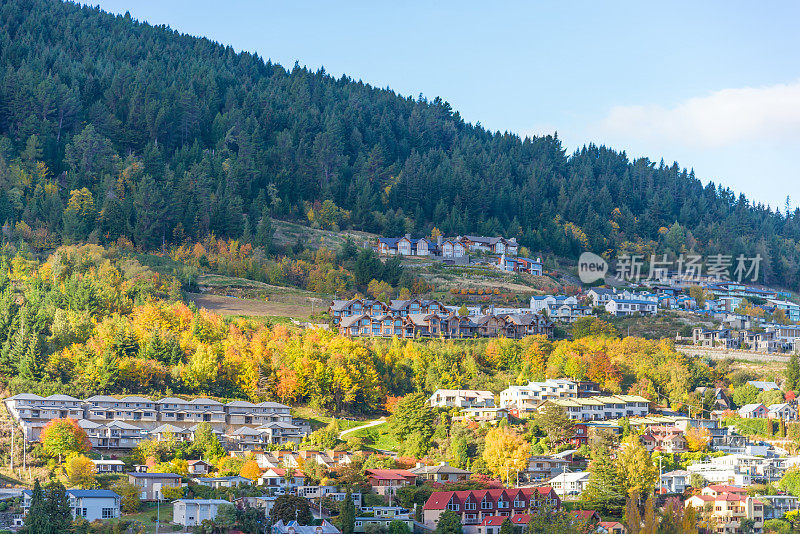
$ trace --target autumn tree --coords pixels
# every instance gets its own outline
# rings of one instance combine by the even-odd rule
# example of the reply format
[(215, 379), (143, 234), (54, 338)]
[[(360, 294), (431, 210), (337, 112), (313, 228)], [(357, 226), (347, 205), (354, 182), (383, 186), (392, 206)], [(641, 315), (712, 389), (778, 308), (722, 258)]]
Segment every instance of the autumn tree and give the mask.
[(655, 486), (658, 473), (651, 456), (641, 443), (638, 435), (634, 434), (630, 435), (622, 441), (617, 456), (617, 461), (619, 468), (619, 482), (629, 496), (634, 492), (641, 496), (652, 494)]
[(89, 489), (95, 486), (96, 465), (88, 458), (82, 455), (72, 455), (67, 459), (65, 470), (70, 486), (85, 489)]
[(248, 459), (243, 465), (239, 474), (243, 477), (253, 480), (257, 480), (261, 474), (261, 470), (257, 462), (253, 459)]
[(711, 434), (709, 429), (705, 427), (690, 427), (684, 434), (687, 444), (688, 449), (693, 452), (701, 452), (707, 450), (709, 444), (711, 440)]
[(134, 513), (138, 511), (141, 504), (140, 497), (140, 491), (138, 487), (125, 481), (119, 481), (110, 488), (121, 497), (121, 508), (124, 513)]
[(516, 432), (506, 427), (499, 426), (490, 430), (485, 437), (485, 445), (482, 457), (491, 473), (502, 480), (504, 476), (510, 484), (512, 477), (516, 478), (516, 473), (527, 468), (527, 463), (530, 456), (530, 448), (528, 443)]
[(86, 433), (78, 424), (74, 419), (68, 418), (64, 419), (53, 419), (41, 430), (40, 439), (45, 452), (51, 456), (57, 456), (60, 464), (62, 456), (72, 453), (83, 453), (88, 452), (91, 448), (91, 444)]
[(391, 420), (391, 430), (399, 442), (403, 444), (404, 452), (416, 457), (422, 457), (427, 452), (433, 431), (433, 412), (427, 401), (427, 396), (422, 392), (407, 394), (397, 405)]

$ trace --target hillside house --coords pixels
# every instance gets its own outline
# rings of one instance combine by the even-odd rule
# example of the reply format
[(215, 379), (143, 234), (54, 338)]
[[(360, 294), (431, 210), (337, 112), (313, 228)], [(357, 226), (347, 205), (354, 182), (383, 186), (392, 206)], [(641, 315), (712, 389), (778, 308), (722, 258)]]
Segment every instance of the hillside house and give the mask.
[(489, 407), (494, 406), (494, 395), (491, 391), (477, 390), (463, 390), (437, 389), (431, 396), (428, 401), (431, 407), (441, 407), (439, 408), (454, 407), (464, 408), (473, 407)]
[(199, 526), (204, 521), (210, 521), (216, 518), (219, 507), (224, 504), (231, 504), (229, 501), (220, 499), (179, 499), (172, 502), (173, 506), (173, 523), (186, 527)]
[(617, 316), (626, 316), (638, 314), (648, 316), (656, 315), (658, 308), (657, 303), (649, 300), (632, 300), (616, 298), (611, 298), (605, 305), (606, 311), (612, 315)]
[(752, 404), (748, 404), (741, 407), (737, 410), (740, 417), (748, 419), (751, 418), (766, 418), (768, 413), (768, 409), (763, 404), (759, 403)]
[(510, 517), (516, 514), (522, 514), (534, 512), (541, 507), (546, 507), (550, 509), (559, 509), (562, 501), (551, 487), (542, 487), (538, 488), (517, 488), (482, 490), (434, 492), (423, 506), (423, 524), (430, 529), (435, 529), (441, 515), (446, 510), (451, 510), (460, 516), (464, 534), (477, 534), (477, 528), (487, 517), (494, 516)]
[(401, 469), (366, 469), (365, 474), (372, 489), (378, 494), (382, 496), (394, 496), (399, 488), (405, 486), (413, 484), (416, 482), (417, 475), (409, 470)]
[(183, 478), (179, 475), (170, 473), (149, 473), (133, 472), (128, 474), (128, 482), (138, 488), (140, 500), (147, 501), (162, 500), (164, 499), (162, 491), (164, 487), (181, 487)]
[(378, 243), (378, 250), (380, 254), (387, 255), (416, 256), (428, 256), (437, 252), (437, 244), (426, 238), (412, 238), (409, 233), (404, 236), (399, 238), (379, 238)]
[[(92, 490), (66, 489), (69, 500), (69, 505), (73, 518), (81, 517), (90, 522), (95, 521), (103, 521), (120, 517), (120, 511), (121, 497), (116, 493), (110, 490), (96, 489)], [(23, 515), (26, 515), (31, 507), (33, 492), (26, 489), (22, 491), (22, 500)]]

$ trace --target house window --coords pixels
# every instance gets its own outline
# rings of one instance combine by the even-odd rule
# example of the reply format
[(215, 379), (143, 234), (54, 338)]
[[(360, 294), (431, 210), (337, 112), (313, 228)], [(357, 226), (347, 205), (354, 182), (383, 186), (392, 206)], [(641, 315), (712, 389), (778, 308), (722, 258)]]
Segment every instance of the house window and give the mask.
[(498, 508), (507, 508), (509, 504), (508, 501), (504, 501), (500, 500), (499, 502), (498, 500)]
[(481, 509), (491, 509), (492, 507), (492, 505), (490, 501), (484, 500), (481, 504)]
[(465, 504), (465, 510), (476, 510), (477, 506), (476, 503), (472, 502), (468, 502), (466, 503)]
[(455, 511), (459, 511), (459, 505), (457, 504), (448, 504), (448, 510)]
[[(101, 514), (101, 518), (103, 519), (107, 519), (115, 517), (114, 514), (114, 509), (112, 508), (102, 508)], [(86, 515), (86, 509), (84, 509), (84, 515)]]

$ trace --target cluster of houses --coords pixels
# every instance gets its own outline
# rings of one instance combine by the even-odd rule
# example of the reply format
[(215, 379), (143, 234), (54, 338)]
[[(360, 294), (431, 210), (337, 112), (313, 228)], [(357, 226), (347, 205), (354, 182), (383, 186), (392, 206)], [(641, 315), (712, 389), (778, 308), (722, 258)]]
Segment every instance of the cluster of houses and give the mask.
[(458, 236), (450, 238), (444, 238), (440, 236), (435, 240), (424, 238), (412, 238), (409, 233), (402, 237), (379, 238), (377, 246), (378, 252), (385, 255), (418, 256), (440, 256), (444, 258), (461, 258), (470, 253), (486, 253), (490, 254), (516, 256), (518, 252), (519, 246), (515, 238), (475, 236)]
[(436, 390), (428, 400), (430, 406), (438, 408), (459, 408), (463, 418), (484, 422), (493, 422), (505, 418), (510, 414), (516, 417), (527, 416), (537, 412), (547, 403), (562, 407), (567, 415), (575, 421), (603, 421), (628, 417), (646, 417), (649, 413), (650, 401), (638, 395), (601, 395), (597, 384), (590, 381), (578, 381), (567, 379), (553, 379), (540, 382), (530, 382), (526, 385), (511, 385), (499, 394), (499, 406), (495, 406), (495, 397), (492, 392), (480, 390), (456, 390), (442, 389)]
[(229, 449), (245, 450), (289, 443), (300, 443), (311, 430), (308, 422), (292, 418), (289, 407), (275, 402), (252, 403), (247, 401), (233, 401), (226, 404), (207, 398), (184, 399), (169, 397), (155, 401), (141, 396), (114, 397), (105, 395), (97, 395), (83, 400), (67, 395), (52, 395), (45, 397), (29, 393), (21, 393), (5, 399), (6, 408), (19, 425), (27, 441), (37, 441), (42, 428), (52, 419), (73, 418), (86, 432), (94, 449), (110, 450), (135, 448), (141, 440), (173, 438), (183, 441), (191, 441), (199, 423), (207, 423)]
[(552, 336), (554, 324), (544, 315), (533, 313), (491, 313), (478, 316), (460, 315), (457, 307), (450, 307), (434, 300), (417, 299), (403, 300), (393, 300), (388, 303), (366, 299), (353, 299), (349, 300), (335, 300), (330, 303), (329, 314), (341, 334), (349, 336), (394, 337), (413, 339), (423, 337), (465, 338), (484, 337), (504, 337), (517, 339), (530, 335), (541, 335)]

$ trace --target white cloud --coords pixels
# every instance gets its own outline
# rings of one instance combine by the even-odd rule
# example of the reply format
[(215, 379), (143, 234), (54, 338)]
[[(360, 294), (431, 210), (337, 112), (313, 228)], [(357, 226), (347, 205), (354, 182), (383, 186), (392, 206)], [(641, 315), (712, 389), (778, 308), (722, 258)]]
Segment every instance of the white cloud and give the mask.
[(600, 132), (617, 139), (632, 139), (658, 141), (680, 146), (715, 148), (730, 146), (741, 142), (764, 141), (771, 143), (782, 143), (800, 137), (800, 80), (791, 83), (760, 87), (733, 88), (720, 90), (705, 96), (690, 98), (670, 108), (654, 105), (614, 106), (597, 127)]

